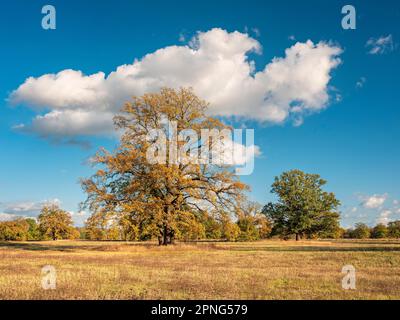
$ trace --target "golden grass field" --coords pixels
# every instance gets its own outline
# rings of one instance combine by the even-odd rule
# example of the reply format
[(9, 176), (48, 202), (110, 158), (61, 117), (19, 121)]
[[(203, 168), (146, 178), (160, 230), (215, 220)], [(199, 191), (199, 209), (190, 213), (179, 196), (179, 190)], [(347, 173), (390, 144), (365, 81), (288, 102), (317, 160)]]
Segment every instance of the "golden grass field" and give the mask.
[[(234, 243), (225, 242), (213, 243), (181, 244), (165, 247), (159, 247), (152, 243), (100, 242), (84, 241), (24, 242), (0, 242), (0, 299), (400, 299), (400, 241), (388, 240), (377, 241), (373, 240), (359, 241), (354, 240), (320, 241), (291, 241), (265, 240), (267, 241)], [(53, 265), (57, 271), (57, 288), (53, 290), (44, 290), (41, 286), (41, 268), (45, 265)], [(344, 276), (341, 272), (342, 266), (352, 264), (357, 270), (356, 290), (344, 290), (341, 285), (341, 281)]]

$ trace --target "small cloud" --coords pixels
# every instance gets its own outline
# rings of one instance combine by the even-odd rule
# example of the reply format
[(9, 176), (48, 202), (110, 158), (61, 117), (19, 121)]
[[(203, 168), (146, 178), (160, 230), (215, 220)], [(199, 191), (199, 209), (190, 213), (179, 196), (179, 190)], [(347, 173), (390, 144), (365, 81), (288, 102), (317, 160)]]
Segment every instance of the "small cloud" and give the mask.
[(376, 194), (373, 195), (368, 197), (364, 197), (363, 201), (361, 204), (364, 208), (371, 209), (373, 209), (381, 207), (385, 202), (387, 198), (387, 194), (380, 195)]
[(252, 31), (256, 37), (259, 37), (261, 34), (259, 29), (257, 28), (252, 28)]
[(19, 130), (23, 131), (25, 129), (25, 125), (23, 124), (20, 124), (12, 126), (12, 129), (15, 130)]
[(361, 77), (356, 83), (356, 87), (358, 88), (362, 88), (366, 82), (366, 78), (365, 77)]
[(291, 35), (287, 38), (292, 41), (296, 41), (296, 37), (293, 35)]
[(244, 33), (248, 34), (253, 33), (255, 37), (259, 37), (261, 34), (259, 29), (255, 27), (251, 28), (250, 28), (247, 26), (245, 26), (244, 29)]
[(185, 42), (186, 40), (186, 39), (185, 35), (181, 32), (179, 35), (179, 39), (178, 37), (179, 42)]
[(6, 213), (2, 212), (1, 214), (0, 212), (0, 221), (10, 221), (20, 218), (29, 218), (26, 216), (21, 215)]
[(387, 36), (386, 37), (382, 36), (378, 38), (370, 38), (367, 42), (365, 46), (369, 49), (368, 53), (374, 55), (387, 53), (393, 51), (395, 46), (394, 45), (393, 38), (391, 34)]
[(381, 223), (387, 225), (390, 220), (390, 216), (392, 213), (392, 211), (390, 210), (383, 210), (380, 214), (377, 220), (377, 223)]
[(71, 216), (79, 217), (86, 216), (87, 214), (87, 212), (83, 210), (77, 212), (71, 211), (69, 211), (69, 212)]

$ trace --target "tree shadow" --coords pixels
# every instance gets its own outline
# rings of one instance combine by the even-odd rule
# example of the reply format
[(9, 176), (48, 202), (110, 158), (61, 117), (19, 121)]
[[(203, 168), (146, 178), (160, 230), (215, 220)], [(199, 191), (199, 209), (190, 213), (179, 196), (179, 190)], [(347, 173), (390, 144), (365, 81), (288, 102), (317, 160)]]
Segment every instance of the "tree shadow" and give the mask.
[(262, 247), (240, 246), (230, 246), (222, 248), (226, 250), (239, 251), (260, 251), (283, 252), (344, 252), (400, 252), (400, 246), (398, 247), (369, 246), (361, 247), (354, 247), (320, 246), (304, 246), (282, 247)]
[(16, 242), (0, 241), (0, 248), (6, 248), (23, 250), (30, 251), (57, 251), (66, 252), (87, 251), (97, 251), (101, 252), (116, 251), (120, 251), (129, 247), (133, 247), (139, 245), (146, 248), (159, 247), (159, 246), (152, 242), (145, 242), (139, 243), (131, 242), (109, 241), (96, 241), (96, 244), (79, 244), (79, 245), (60, 242), (55, 241), (54, 243), (50, 243), (46, 242), (41, 243), (36, 241), (34, 242)]
[(33, 251), (61, 251), (70, 252), (74, 251), (78, 248), (86, 249), (84, 248), (86, 247), (87, 249), (91, 246), (79, 246), (79, 247), (71, 245), (59, 244), (60, 245), (46, 244), (45, 243), (41, 244), (36, 242), (32, 243), (26, 242), (17, 243), (19, 242), (0, 242), (0, 248), (8, 248), (24, 250)]

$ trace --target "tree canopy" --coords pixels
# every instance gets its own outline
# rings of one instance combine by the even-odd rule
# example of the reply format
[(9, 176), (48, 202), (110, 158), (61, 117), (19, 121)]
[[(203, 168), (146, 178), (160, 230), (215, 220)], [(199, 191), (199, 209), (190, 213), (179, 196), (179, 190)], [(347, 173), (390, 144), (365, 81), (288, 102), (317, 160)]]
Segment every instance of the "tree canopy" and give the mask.
[[(138, 237), (157, 237), (160, 244), (168, 245), (176, 238), (181, 238), (190, 233), (196, 238), (195, 234), (204, 233), (200, 223), (204, 214), (214, 209), (234, 213), (244, 197), (242, 192), (249, 188), (237, 179), (230, 165), (204, 163), (197, 161), (174, 161), (171, 147), (176, 146), (181, 149), (188, 145), (188, 141), (178, 133), (189, 130), (200, 136), (203, 129), (219, 130), (230, 129), (217, 119), (206, 115), (207, 103), (197, 97), (190, 88), (177, 90), (165, 88), (159, 93), (149, 93), (139, 97), (134, 97), (132, 101), (125, 104), (120, 115), (116, 116), (114, 120), (116, 127), (122, 134), (118, 148), (112, 152), (101, 149), (91, 161), (100, 167), (93, 176), (82, 181), (82, 185), (88, 196), (84, 205), (97, 215), (110, 215), (112, 220), (124, 220), (135, 226)], [(206, 143), (211, 149), (218, 139), (209, 138), (201, 141), (193, 148), (197, 151)], [(187, 151), (176, 155), (180, 160), (185, 159), (190, 160), (193, 144)], [(172, 122), (176, 124), (177, 133), (172, 134), (166, 122)], [(165, 161), (154, 161), (147, 156), (152, 152), (155, 158), (163, 156)], [(166, 147), (153, 148), (161, 138)], [(164, 134), (153, 135), (155, 129)]]
[(40, 214), (38, 217), (39, 229), (44, 239), (50, 239), (55, 240), (62, 239), (71, 239), (78, 238), (79, 234), (73, 226), (71, 215), (67, 212), (59, 208), (57, 205), (52, 204), (50, 205), (45, 205), (42, 209)]
[(321, 188), (327, 183), (318, 174), (307, 174), (300, 170), (292, 170), (283, 173), (278, 177), (276, 177), (272, 186), (271, 192), (278, 196), (278, 203), (269, 203), (263, 208), (263, 212), (273, 223), (273, 233), (279, 234), (284, 236), (295, 235), (297, 240), (304, 236), (313, 237), (315, 236), (328, 237), (339, 229), (339, 215), (337, 208), (340, 203), (336, 198), (334, 194), (326, 192)]

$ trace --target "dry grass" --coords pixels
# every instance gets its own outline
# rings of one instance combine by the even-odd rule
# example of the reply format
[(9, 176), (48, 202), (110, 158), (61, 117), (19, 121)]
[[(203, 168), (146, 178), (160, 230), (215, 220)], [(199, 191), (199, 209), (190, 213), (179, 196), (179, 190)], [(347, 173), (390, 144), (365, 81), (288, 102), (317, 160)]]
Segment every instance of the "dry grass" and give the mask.
[[(298, 242), (269, 240), (249, 243), (212, 243), (182, 244), (166, 247), (159, 247), (151, 243), (100, 242), (74, 241), (0, 243), (0, 299), (400, 299), (400, 241), (304, 241)], [(347, 264), (353, 264), (357, 272), (357, 290), (344, 290), (341, 286), (341, 268)], [(53, 290), (42, 290), (41, 285), (41, 268), (45, 265), (53, 265), (57, 271), (57, 288)]]

